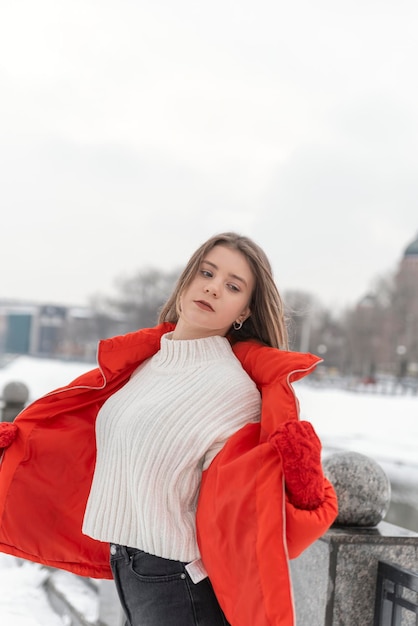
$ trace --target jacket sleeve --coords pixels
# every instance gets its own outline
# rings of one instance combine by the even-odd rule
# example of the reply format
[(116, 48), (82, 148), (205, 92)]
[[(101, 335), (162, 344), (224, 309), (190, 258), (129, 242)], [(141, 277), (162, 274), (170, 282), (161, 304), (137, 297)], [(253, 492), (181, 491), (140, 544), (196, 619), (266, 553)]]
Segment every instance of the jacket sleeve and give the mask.
[(295, 507), (286, 496), (285, 508), (286, 512), (286, 536), (288, 552), (288, 556), (292, 559), (297, 557), (311, 544), (322, 536), (332, 524), (336, 518), (338, 513), (338, 505), (336, 493), (331, 483), (324, 477), (324, 498), (321, 504), (315, 509), (305, 510)]
[(290, 421), (280, 425), (277, 429), (269, 438), (270, 443), (281, 458), (285, 481), (287, 495), (291, 503), (296, 507), (302, 509), (316, 509), (323, 501), (325, 496), (324, 487), (324, 476), (321, 461), (321, 443), (312, 425), (305, 421)]

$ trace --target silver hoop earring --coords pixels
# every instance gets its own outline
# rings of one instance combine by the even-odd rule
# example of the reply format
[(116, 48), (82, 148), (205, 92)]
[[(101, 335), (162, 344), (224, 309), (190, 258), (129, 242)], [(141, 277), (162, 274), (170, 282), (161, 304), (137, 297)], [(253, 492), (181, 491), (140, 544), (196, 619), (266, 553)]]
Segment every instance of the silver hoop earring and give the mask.
[(243, 324), (243, 322), (239, 321), (241, 322), (234, 322), (233, 325), (234, 330), (237, 331), (241, 329)]

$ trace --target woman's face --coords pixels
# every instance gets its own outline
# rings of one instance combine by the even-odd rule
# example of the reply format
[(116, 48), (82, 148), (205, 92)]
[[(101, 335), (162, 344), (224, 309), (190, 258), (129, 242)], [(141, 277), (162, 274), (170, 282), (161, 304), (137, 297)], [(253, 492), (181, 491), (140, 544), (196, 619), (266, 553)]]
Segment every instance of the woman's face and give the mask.
[(183, 292), (180, 299), (181, 310), (176, 328), (173, 335), (174, 339), (190, 339), (218, 335), (225, 336), (235, 321), (244, 321), (250, 314), (249, 305), (254, 287), (255, 281), (252, 271), (245, 257), (241, 252), (223, 245), (217, 245), (209, 251), (203, 259), (196, 275), (190, 284)]

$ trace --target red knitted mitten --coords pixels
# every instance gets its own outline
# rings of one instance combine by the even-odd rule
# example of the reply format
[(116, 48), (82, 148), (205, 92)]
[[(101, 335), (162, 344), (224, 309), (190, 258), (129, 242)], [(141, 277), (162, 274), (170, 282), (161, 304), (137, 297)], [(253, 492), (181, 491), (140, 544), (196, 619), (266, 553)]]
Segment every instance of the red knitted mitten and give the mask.
[(16, 436), (17, 432), (17, 427), (14, 423), (4, 422), (0, 422), (0, 449), (9, 447), (14, 440)]
[(269, 442), (280, 455), (282, 459), (286, 490), (290, 502), (297, 508), (309, 510), (317, 508), (323, 501), (325, 496), (324, 489), (324, 477), (321, 462), (321, 443), (310, 423), (305, 421), (292, 421), (282, 424), (269, 438)]

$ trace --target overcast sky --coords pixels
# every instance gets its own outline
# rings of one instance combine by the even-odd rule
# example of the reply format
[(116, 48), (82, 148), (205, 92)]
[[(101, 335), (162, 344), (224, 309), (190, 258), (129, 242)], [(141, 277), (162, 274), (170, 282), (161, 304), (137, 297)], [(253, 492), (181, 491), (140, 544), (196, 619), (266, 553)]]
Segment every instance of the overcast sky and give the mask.
[(2, 0), (0, 11), (0, 198), (2, 223), (0, 247), (0, 298), (18, 298), (69, 304), (87, 304), (93, 294), (111, 295), (116, 280), (149, 266), (167, 270), (182, 266), (197, 246), (214, 233), (232, 229), (252, 237), (269, 253), (279, 290), (296, 289), (312, 292), (325, 304), (337, 307), (352, 304), (368, 290), (375, 277), (396, 268), (407, 245), (418, 235), (418, 3), (414, 0), (295, 0), (234, 0)]

